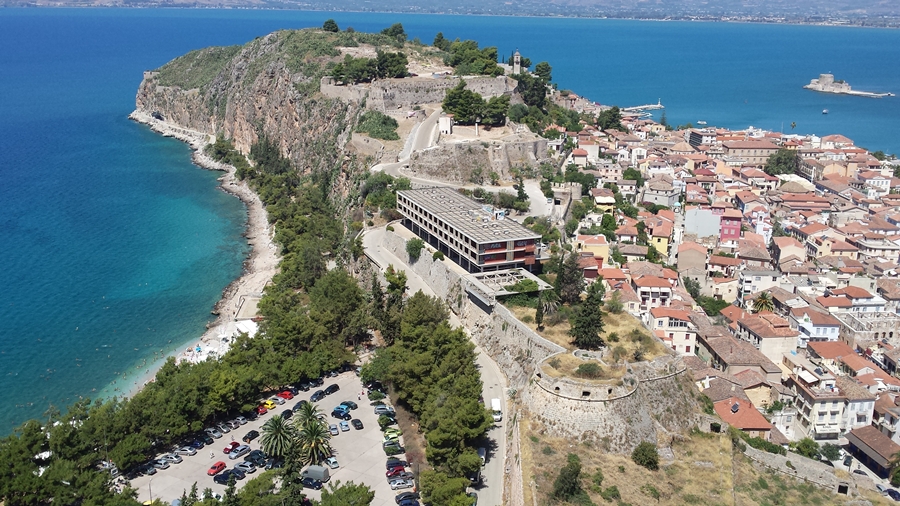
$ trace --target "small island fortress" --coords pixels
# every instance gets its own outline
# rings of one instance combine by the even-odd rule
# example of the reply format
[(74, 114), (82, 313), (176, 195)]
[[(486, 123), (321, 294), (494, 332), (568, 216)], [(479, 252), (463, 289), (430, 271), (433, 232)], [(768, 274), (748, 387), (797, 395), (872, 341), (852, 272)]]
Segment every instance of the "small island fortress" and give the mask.
[(819, 78), (811, 80), (809, 84), (804, 86), (804, 88), (825, 93), (842, 94), (874, 98), (881, 98), (895, 95), (892, 93), (882, 93), (859, 91), (852, 90), (851, 86), (846, 82), (842, 80), (835, 81), (833, 74), (820, 74)]

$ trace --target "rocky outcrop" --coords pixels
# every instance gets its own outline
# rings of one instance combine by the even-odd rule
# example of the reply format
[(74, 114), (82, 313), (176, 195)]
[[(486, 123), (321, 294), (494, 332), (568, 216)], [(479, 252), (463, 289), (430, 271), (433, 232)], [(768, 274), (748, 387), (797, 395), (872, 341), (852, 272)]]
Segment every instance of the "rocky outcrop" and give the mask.
[(417, 177), (446, 181), (467, 183), (475, 179), (481, 178), (486, 180), (491, 172), (495, 172), (503, 179), (512, 179), (510, 169), (516, 167), (536, 167), (543, 161), (547, 161), (547, 140), (531, 135), (513, 135), (498, 141), (486, 142), (440, 142), (437, 146), (412, 154), (409, 161), (410, 167)]

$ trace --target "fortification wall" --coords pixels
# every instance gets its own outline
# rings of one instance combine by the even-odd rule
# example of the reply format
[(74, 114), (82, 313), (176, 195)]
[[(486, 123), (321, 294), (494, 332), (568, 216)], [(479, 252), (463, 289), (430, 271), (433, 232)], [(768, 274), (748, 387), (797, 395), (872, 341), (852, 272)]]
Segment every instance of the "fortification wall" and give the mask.
[(505, 76), (494, 77), (471, 77), (461, 78), (456, 76), (439, 79), (417, 77), (398, 79), (387, 79), (353, 85), (339, 85), (330, 77), (321, 78), (320, 91), (327, 96), (360, 103), (365, 97), (367, 109), (388, 110), (442, 102), (447, 90), (456, 86), (461, 79), (465, 79), (467, 89), (478, 93), (486, 99), (506, 94), (511, 95), (515, 90), (517, 82)]
[(496, 142), (464, 142), (442, 143), (437, 146), (411, 154), (410, 169), (416, 172), (417, 176), (437, 180), (460, 182), (472, 181), (473, 173), (480, 170), (481, 177), (486, 179), (491, 172), (497, 172), (501, 179), (511, 179), (510, 169), (517, 166), (536, 167), (547, 155), (547, 140), (540, 138), (524, 140), (504, 140)]

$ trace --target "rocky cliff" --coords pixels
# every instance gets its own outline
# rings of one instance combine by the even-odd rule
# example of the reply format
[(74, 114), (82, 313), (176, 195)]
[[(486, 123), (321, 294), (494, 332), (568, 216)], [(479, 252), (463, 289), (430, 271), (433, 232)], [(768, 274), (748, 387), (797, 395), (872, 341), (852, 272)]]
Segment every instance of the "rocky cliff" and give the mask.
[(332, 170), (340, 166), (347, 171), (346, 147), (360, 109), (360, 104), (324, 97), (316, 92), (326, 64), (341, 55), (337, 47), (347, 43), (346, 34), (330, 34), (315, 30), (275, 32), (241, 46), (217, 47), (194, 51), (172, 61), (157, 70), (145, 72), (136, 97), (136, 110), (164, 119), (168, 124), (231, 139), (236, 148), (246, 154), (262, 134), (278, 143), (283, 154), (291, 159), (302, 172)]

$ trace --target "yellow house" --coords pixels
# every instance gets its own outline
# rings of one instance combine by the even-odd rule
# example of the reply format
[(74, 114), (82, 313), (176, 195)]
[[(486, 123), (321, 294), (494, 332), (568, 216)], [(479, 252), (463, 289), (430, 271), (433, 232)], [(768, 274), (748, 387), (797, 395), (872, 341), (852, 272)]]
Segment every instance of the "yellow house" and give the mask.
[(575, 246), (576, 251), (593, 254), (594, 258), (601, 259), (604, 264), (608, 262), (610, 249), (608, 241), (604, 235), (579, 235), (576, 236)]
[(649, 238), (649, 245), (653, 246), (661, 255), (666, 256), (668, 255), (668, 249), (671, 236), (672, 236), (673, 228), (670, 224), (664, 222), (664, 224), (654, 227)]

